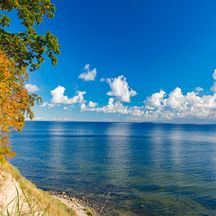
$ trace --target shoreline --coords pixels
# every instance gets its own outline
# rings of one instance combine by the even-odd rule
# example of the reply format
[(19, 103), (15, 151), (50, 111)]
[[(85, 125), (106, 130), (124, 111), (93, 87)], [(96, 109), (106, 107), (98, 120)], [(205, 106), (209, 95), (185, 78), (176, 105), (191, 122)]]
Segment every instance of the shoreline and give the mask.
[(5, 164), (1, 164), (0, 169), (0, 215), (25, 215), (48, 215), (55, 216), (59, 215), (64, 216), (98, 216), (96, 208), (89, 204), (87, 200), (77, 198), (73, 195), (63, 192), (54, 191), (46, 190), (39, 188), (33, 183), (20, 174), (20, 172), (12, 165), (7, 162), (3, 163)]
[(88, 200), (82, 199), (77, 197), (73, 195), (63, 191), (59, 191), (47, 190), (48, 193), (55, 198), (59, 200), (67, 206), (75, 211), (77, 215), (82, 216), (87, 216), (85, 215), (92, 216), (97, 216), (99, 211), (99, 207), (98, 209), (96, 206), (89, 203)]

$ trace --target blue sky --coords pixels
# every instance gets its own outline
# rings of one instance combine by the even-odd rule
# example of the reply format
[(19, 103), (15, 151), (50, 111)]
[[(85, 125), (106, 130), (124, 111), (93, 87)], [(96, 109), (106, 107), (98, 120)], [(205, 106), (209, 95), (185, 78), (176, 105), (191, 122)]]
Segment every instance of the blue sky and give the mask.
[[(214, 107), (216, 98), (212, 74), (216, 65), (216, 2), (212, 0), (201, 1), (171, 0), (111, 0), (107, 1), (91, 0), (68, 1), (52, 1), (56, 4), (57, 10), (56, 17), (51, 20), (46, 20), (40, 27), (39, 33), (49, 30), (58, 36), (61, 47), (61, 52), (57, 66), (53, 68), (48, 59), (43, 65), (40, 70), (31, 74), (29, 83), (38, 87), (37, 93), (42, 96), (44, 102), (43, 106), (35, 108), (36, 119), (61, 120), (124, 121), (182, 121), (211, 122), (216, 120)], [(81, 73), (92, 73), (95, 68), (96, 76), (93, 80), (87, 81), (79, 78)], [(80, 92), (85, 92), (82, 99), (73, 97)], [(65, 88), (64, 95), (59, 92)], [(55, 89), (55, 95), (50, 94)], [(59, 96), (59, 101), (54, 97)]]

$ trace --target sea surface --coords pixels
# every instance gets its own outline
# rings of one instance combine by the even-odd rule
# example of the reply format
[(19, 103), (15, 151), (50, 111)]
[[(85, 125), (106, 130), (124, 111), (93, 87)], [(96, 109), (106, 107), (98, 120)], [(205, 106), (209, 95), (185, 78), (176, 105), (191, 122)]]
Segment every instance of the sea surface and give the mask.
[(216, 215), (216, 125), (182, 125), (139, 123), (97, 123), (75, 122), (27, 122), (24, 131), (20, 133), (11, 133), (12, 141), (17, 155), (11, 162), (18, 167), (22, 174), (34, 182), (38, 187), (48, 190), (64, 191), (89, 200), (89, 202), (97, 205), (100, 209), (100, 215), (126, 215), (124, 216), (143, 215), (177, 215), (181, 216), (192, 215)]

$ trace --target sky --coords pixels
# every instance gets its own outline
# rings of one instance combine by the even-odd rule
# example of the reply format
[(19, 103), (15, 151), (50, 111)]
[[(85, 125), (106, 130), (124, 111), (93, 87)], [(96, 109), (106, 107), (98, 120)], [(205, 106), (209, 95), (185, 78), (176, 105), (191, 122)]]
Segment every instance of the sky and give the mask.
[(209, 123), (216, 123), (216, 72), (214, 73), (216, 66), (216, 1), (212, 0), (189, 0), (111, 0), (107, 1), (95, 0), (64, 0), (60, 1), (54, 0), (57, 10), (55, 18), (51, 20), (45, 19), (43, 24), (37, 30), (41, 34), (48, 30), (55, 34), (58, 38), (61, 46), (61, 53), (58, 58), (58, 64), (54, 67), (47, 58), (40, 70), (30, 74), (30, 79), (26, 86), (29, 92), (35, 92), (43, 98), (43, 104), (34, 108), (36, 120), (87, 121), (131, 121)]

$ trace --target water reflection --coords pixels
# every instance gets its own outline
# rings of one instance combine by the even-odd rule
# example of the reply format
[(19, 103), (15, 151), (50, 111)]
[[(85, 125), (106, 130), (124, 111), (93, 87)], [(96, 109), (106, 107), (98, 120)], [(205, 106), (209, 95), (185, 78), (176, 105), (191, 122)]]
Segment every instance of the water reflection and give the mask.
[(50, 181), (51, 186), (50, 189), (53, 189), (58, 182), (62, 174), (65, 170), (64, 159), (65, 138), (62, 139), (62, 135), (64, 135), (64, 124), (60, 122), (58, 123), (54, 123), (49, 125), (49, 129), (47, 130), (49, 134), (50, 140), (49, 138), (48, 143), (44, 142), (43, 144), (46, 145), (48, 144), (48, 152), (49, 150), (47, 165), (49, 167), (47, 171), (49, 172), (45, 181)]
[(175, 130), (170, 130), (170, 131), (167, 135), (167, 139), (170, 143), (171, 157), (171, 158), (173, 162), (173, 166), (180, 166), (182, 161), (182, 150), (181, 152), (182, 146), (182, 141), (184, 137), (184, 133), (179, 129), (173, 129)]
[(164, 140), (164, 133), (163, 129), (159, 126), (158, 127), (156, 126), (151, 130), (151, 134), (150, 135), (151, 139), (152, 151), (151, 150), (152, 160), (153, 162), (156, 167), (156, 168), (160, 168), (163, 160), (162, 161), (163, 157), (164, 150), (163, 152)]
[(126, 124), (110, 124), (106, 131), (106, 134), (114, 135), (116, 137), (111, 137), (107, 140), (108, 152), (108, 156), (107, 167), (106, 167), (109, 173), (109, 175), (115, 185), (123, 185), (127, 184), (128, 175), (129, 171), (130, 159), (130, 142), (128, 138), (122, 135), (130, 136), (131, 131), (130, 124), (124, 123)]
[[(51, 176), (56, 174), (56, 170), (63, 170), (64, 168), (63, 158), (64, 150), (64, 144), (65, 140), (63, 137), (63, 139), (61, 138), (64, 133), (64, 123), (63, 125), (61, 122), (53, 124), (50, 125), (48, 130), (49, 134), (48, 137), (49, 135), (49, 161), (50, 171), (54, 173), (50, 173)], [(46, 145), (46, 143), (43, 144)], [(55, 175), (54, 178), (56, 177)]]

